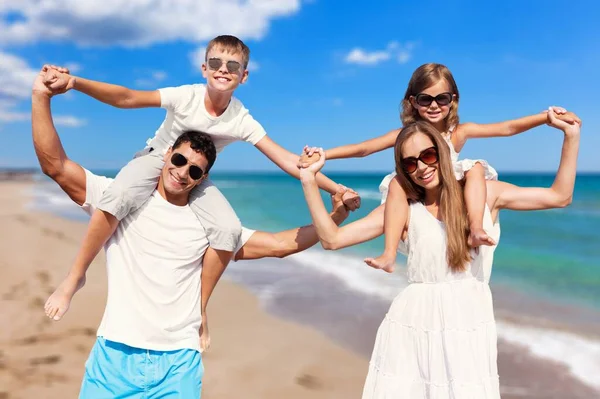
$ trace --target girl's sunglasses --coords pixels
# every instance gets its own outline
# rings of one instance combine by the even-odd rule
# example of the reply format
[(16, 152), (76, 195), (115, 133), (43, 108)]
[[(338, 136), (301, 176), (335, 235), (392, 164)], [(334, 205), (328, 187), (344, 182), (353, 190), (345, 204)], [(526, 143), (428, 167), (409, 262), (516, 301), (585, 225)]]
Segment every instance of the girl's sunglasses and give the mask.
[(418, 166), (418, 160), (429, 166), (436, 164), (439, 160), (437, 148), (435, 147), (430, 147), (420, 152), (419, 157), (408, 157), (401, 160), (401, 166), (403, 170), (409, 174), (413, 173), (417, 170)]
[[(209, 59), (208, 60), (208, 65), (210, 69), (216, 71), (220, 69), (223, 64), (223, 60), (219, 58), (211, 58)], [(226, 67), (229, 73), (236, 73), (241, 69), (241, 65), (240, 63), (236, 61), (231, 60), (226, 62)]]
[[(174, 153), (171, 157), (171, 162), (174, 166), (179, 168), (184, 166), (188, 163), (188, 159), (183, 155), (179, 153)], [(204, 171), (199, 167), (195, 165), (190, 165), (188, 173), (190, 177), (194, 180), (198, 180), (204, 175)]]
[(430, 106), (434, 100), (438, 106), (445, 106), (451, 103), (453, 98), (452, 94), (448, 92), (438, 94), (438, 95), (434, 97), (428, 94), (420, 93), (415, 96), (415, 102), (420, 106), (426, 107)]

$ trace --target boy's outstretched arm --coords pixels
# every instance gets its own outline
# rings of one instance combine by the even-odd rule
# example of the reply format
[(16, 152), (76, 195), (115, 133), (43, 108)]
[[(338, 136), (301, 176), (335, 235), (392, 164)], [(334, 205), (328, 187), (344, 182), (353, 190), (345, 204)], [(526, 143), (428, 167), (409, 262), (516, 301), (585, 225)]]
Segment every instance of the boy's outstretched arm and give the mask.
[[(289, 174), (298, 179), (300, 178), (300, 172), (298, 168), (298, 163), (299, 155), (293, 154), (276, 143), (266, 135), (255, 146), (274, 163), (284, 171)], [(333, 195), (337, 192), (339, 185), (321, 173), (316, 175), (316, 181), (319, 187)], [(351, 211), (357, 209), (360, 205), (359, 197), (355, 194), (349, 194), (344, 200), (345, 203)], [(353, 198), (348, 198), (354, 195), (356, 196)]]
[(401, 129), (394, 129), (381, 136), (376, 137), (356, 144), (351, 144), (337, 147), (324, 151), (328, 160), (335, 159), (365, 157), (371, 154), (385, 150), (394, 146), (397, 137)]
[(63, 92), (72, 89), (79, 91), (107, 104), (120, 108), (134, 108), (157, 107), (161, 107), (161, 99), (159, 90), (147, 91), (134, 90), (126, 87), (87, 79), (81, 77), (77, 77), (61, 71), (66, 69), (60, 68), (60, 70), (53, 67), (45, 66), (47, 71), (44, 83), (54, 92)]

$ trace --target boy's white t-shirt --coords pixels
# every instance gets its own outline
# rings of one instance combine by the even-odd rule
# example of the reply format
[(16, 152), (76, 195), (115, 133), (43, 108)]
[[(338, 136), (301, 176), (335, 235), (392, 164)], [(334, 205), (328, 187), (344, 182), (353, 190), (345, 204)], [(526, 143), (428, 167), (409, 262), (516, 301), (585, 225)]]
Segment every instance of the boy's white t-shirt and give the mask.
[[(189, 348), (200, 351), (199, 338), (199, 329), (201, 325), (201, 269), (203, 256), (209, 245), (206, 232), (189, 206), (176, 206), (167, 201), (155, 190), (149, 200), (139, 209), (127, 215), (121, 222), (105, 246), (108, 283), (107, 305), (97, 335), (106, 339), (138, 348), (165, 351)], [(98, 176), (86, 170), (86, 200), (82, 208), (91, 215), (99, 202), (104, 191), (114, 179)], [(253, 231), (245, 229), (240, 247), (249, 239)]]
[(218, 154), (226, 146), (236, 141), (245, 141), (255, 145), (266, 135), (264, 128), (251, 115), (238, 98), (232, 97), (230, 103), (224, 113), (218, 117), (210, 115), (206, 110), (204, 102), (207, 87), (203, 84), (193, 84), (159, 89), (161, 100), (161, 107), (168, 111), (164, 121), (156, 132), (154, 138), (148, 141), (148, 145), (161, 153), (167, 150), (182, 133), (189, 130), (199, 131), (209, 134), (212, 138)]

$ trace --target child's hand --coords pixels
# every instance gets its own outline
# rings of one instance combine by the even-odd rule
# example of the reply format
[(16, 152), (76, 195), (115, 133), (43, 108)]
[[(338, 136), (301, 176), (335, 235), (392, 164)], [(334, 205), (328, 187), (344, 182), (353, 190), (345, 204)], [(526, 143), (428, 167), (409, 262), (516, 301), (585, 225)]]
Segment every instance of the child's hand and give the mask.
[(200, 329), (200, 346), (202, 351), (205, 351), (209, 349), (210, 345), (210, 336), (208, 328), (207, 318), (205, 314), (203, 314), (202, 317), (202, 321)]
[(559, 120), (566, 122), (570, 124), (576, 123), (580, 125), (581, 125), (581, 120), (577, 115), (572, 112), (564, 112), (566, 113), (558, 114), (555, 113), (556, 118)]
[(361, 203), (361, 199), (359, 195), (356, 191), (344, 187), (346, 190), (342, 197), (342, 199), (345, 205), (350, 211), (354, 211), (359, 208), (360, 208)]
[(321, 148), (314, 148), (308, 149), (306, 146), (304, 151), (307, 155), (318, 156), (318, 159), (314, 162), (310, 164), (301, 164), (299, 161), (300, 171), (300, 175), (306, 174), (310, 174), (315, 175), (321, 170), (325, 163), (326, 158), (325, 151)]
[(301, 169), (301, 168), (305, 168), (316, 162), (320, 159), (320, 155), (316, 153), (317, 147), (313, 147), (305, 146), (303, 150), (299, 159), (297, 167)]
[[(63, 93), (73, 88), (75, 83), (75, 77), (68, 75), (68, 69), (60, 67), (56, 67), (45, 65), (43, 69), (45, 69), (46, 73), (44, 77), (44, 84), (51, 90), (53, 94), (58, 94)], [(66, 73), (61, 71), (67, 71)]]
[(388, 273), (392, 273), (395, 268), (395, 262), (396, 258), (395, 254), (393, 255), (388, 255), (384, 253), (384, 254), (376, 258), (365, 258), (364, 260), (366, 264), (376, 269), (382, 269)]
[(580, 123), (574, 122), (570, 123), (566, 121), (560, 120), (556, 114), (552, 112), (548, 112), (548, 124), (551, 126), (561, 130), (568, 136), (576, 136), (580, 134)]

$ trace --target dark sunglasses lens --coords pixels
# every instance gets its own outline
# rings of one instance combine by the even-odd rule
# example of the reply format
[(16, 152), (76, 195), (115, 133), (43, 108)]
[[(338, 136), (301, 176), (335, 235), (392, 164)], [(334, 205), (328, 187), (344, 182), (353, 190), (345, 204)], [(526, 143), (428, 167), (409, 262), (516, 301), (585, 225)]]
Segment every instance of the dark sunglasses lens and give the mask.
[(443, 106), (450, 104), (450, 103), (452, 100), (452, 95), (449, 93), (443, 93), (435, 97), (435, 100), (438, 105)]
[(201, 168), (197, 166), (193, 165), (189, 167), (189, 176), (194, 180), (198, 180), (203, 176), (203, 172)]
[(217, 70), (221, 67), (222, 63), (222, 60), (218, 58), (210, 58), (208, 61), (209, 68), (213, 70)]
[(436, 149), (435, 148), (431, 148), (424, 151), (423, 152), (420, 156), (420, 160), (424, 163), (428, 165), (432, 165), (438, 162), (438, 154)]
[(425, 94), (418, 94), (416, 97), (416, 103), (421, 106), (429, 106), (432, 102), (434, 98), (432, 96)]
[(229, 72), (231, 73), (235, 73), (239, 71), (241, 67), (240, 63), (239, 63), (236, 61), (228, 61), (226, 65)]
[(417, 160), (414, 158), (406, 158), (401, 161), (401, 165), (404, 170), (408, 173), (413, 173), (417, 168)]
[(171, 162), (174, 166), (179, 167), (183, 166), (187, 164), (187, 159), (182, 155), (178, 153), (174, 153), (171, 158)]

